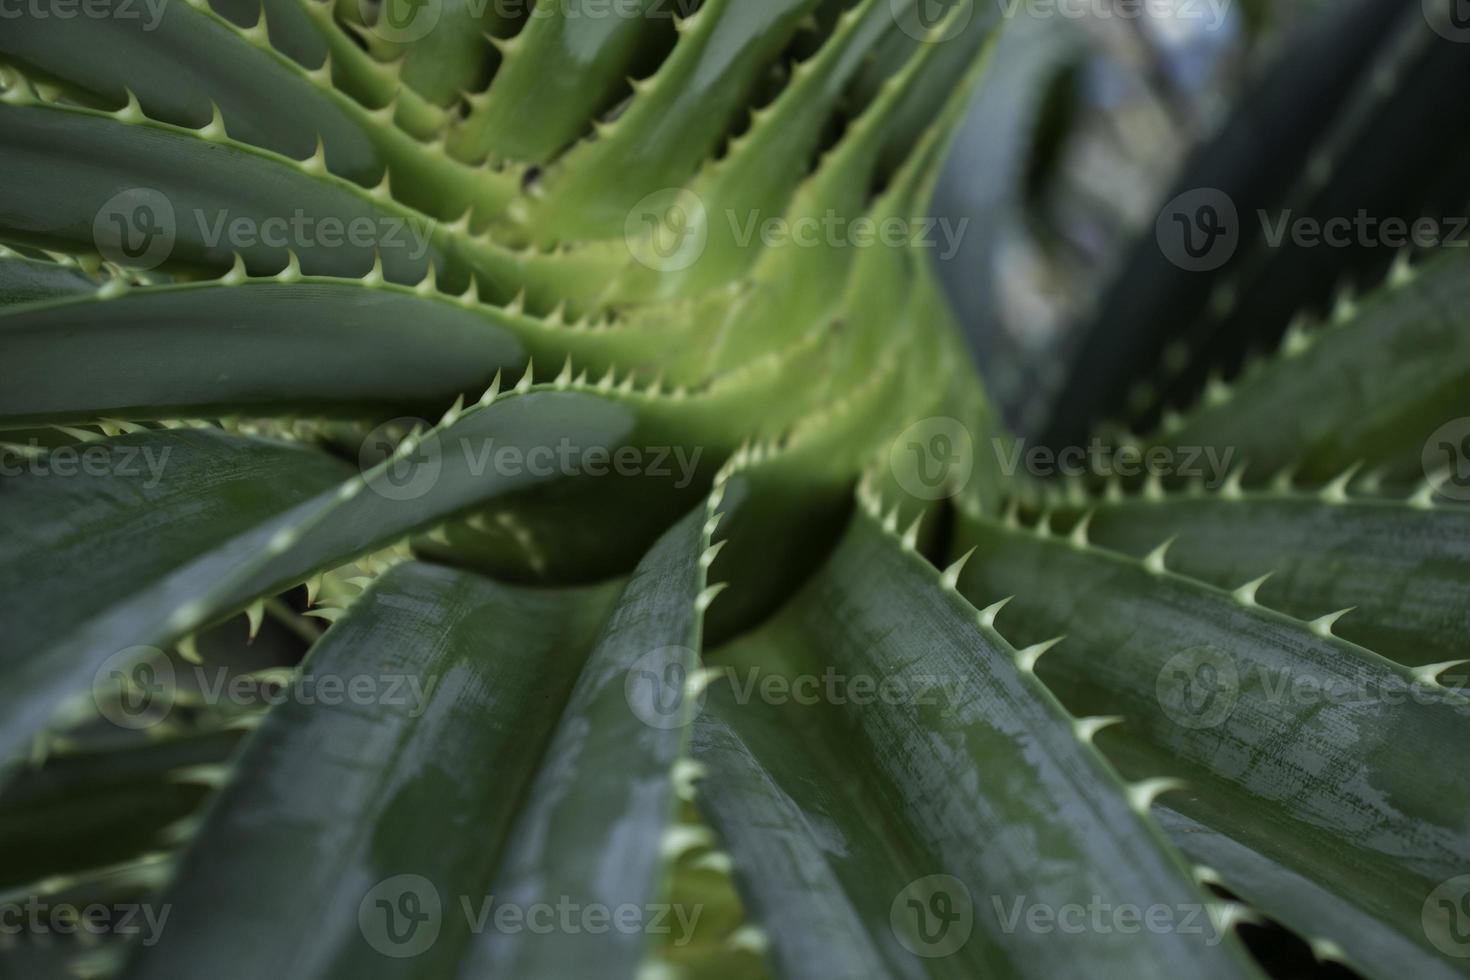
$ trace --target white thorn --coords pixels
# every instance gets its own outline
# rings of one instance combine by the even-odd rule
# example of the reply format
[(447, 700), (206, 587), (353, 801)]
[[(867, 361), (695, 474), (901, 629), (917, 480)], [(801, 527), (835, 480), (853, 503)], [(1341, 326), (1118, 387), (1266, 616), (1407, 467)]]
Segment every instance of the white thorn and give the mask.
[(981, 610), (979, 614), (979, 622), (983, 627), (994, 629), (997, 617), (1001, 610), (1013, 600), (1015, 596), (1011, 596), (1002, 599)]
[(973, 547), (946, 569), (942, 575), (942, 581), (945, 586), (952, 590), (956, 589), (962, 572), (966, 564), (974, 554), (977, 548)]
[(1164, 793), (1184, 789), (1186, 784), (1175, 778), (1159, 777), (1142, 780), (1131, 784), (1126, 788), (1131, 807), (1140, 814), (1146, 814), (1155, 799)]
[(1470, 659), (1462, 659), (1421, 666), (1413, 669), (1413, 674), (1418, 682), (1425, 685), (1442, 686), (1438, 679), (1445, 671), (1470, 664)]
[(906, 549), (911, 551), (916, 549), (919, 531), (924, 515), (921, 511), (904, 532), (902, 536), (902, 544)]
[(698, 595), (695, 602), (696, 610), (701, 613), (706, 611), (718, 595), (726, 589), (729, 583), (722, 582), (711, 585), (702, 590)]
[(1121, 716), (1092, 716), (1073, 720), (1073, 729), (1079, 740), (1090, 743), (1098, 732), (1106, 728), (1124, 723), (1125, 719)]
[(1066, 636), (1059, 636), (1047, 641), (1029, 646), (1017, 652), (1017, 660), (1021, 669), (1029, 673), (1033, 672), (1036, 664), (1042, 656), (1064, 640)]
[(1321, 617), (1313, 621), (1309, 625), (1313, 632), (1322, 637), (1334, 637), (1333, 626), (1341, 619), (1357, 607), (1349, 607)]
[(257, 599), (249, 605), (246, 610), (248, 625), (248, 638), (253, 641), (257, 636), (263, 623), (265, 609), (263, 599)]
[(1177, 539), (1177, 535), (1165, 541), (1148, 554), (1144, 560), (1144, 564), (1148, 571), (1154, 574), (1163, 574), (1168, 571), (1165, 560), (1168, 552)]
[(1080, 549), (1089, 547), (1089, 530), (1095, 511), (1090, 509), (1072, 530), (1070, 540), (1073, 546)]
[(1238, 602), (1246, 606), (1255, 606), (1259, 605), (1257, 598), (1258, 591), (1263, 584), (1271, 578), (1274, 572), (1270, 572), (1234, 590), (1233, 595)]
[(1350, 498), (1347, 492), (1350, 483), (1364, 464), (1361, 460), (1352, 465), (1335, 479), (1321, 490), (1319, 496), (1322, 501), (1333, 504), (1344, 504), (1350, 502)]

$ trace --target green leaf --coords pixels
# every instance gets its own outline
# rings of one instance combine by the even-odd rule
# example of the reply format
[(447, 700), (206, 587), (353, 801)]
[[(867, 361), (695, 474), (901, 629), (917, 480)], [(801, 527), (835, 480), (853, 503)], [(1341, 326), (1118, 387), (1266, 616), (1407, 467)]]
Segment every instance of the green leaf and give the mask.
[[(109, 109), (125, 105), (131, 92), (149, 117), (190, 129), (209, 125), (217, 108), (232, 139), (301, 160), (312, 157), (321, 141), (328, 170), (362, 186), (376, 187), (391, 168), (394, 194), (413, 207), (446, 220), (456, 220), (472, 203), (483, 214), (495, 214), (519, 189), (513, 177), (462, 166), (392, 125), (376, 113), (333, 88), (329, 70), (312, 72), (269, 45), (257, 32), (242, 29), (202, 4), (164, 3), (155, 11), (143, 2), (102, 0), (101, 15), (69, 18), (22, 16), (11, 19), (0, 43), (0, 54), (27, 72), (62, 81), (101, 100)], [(316, 70), (326, 57), (324, 47), (306, 63)], [(83, 49), (90, 57), (75, 57)]]
[[(177, 919), (162, 945), (138, 953), (126, 977), (254, 977), (283, 970), (298, 977), (412, 976), (633, 977), (650, 949), (649, 932), (609, 926), (612, 912), (630, 904), (648, 916), (665, 889), (666, 835), (674, 816), (674, 768), (682, 754), (687, 722), (682, 681), (696, 664), (706, 530), (703, 506), (667, 534), (643, 561), (596, 637), (616, 588), (530, 590), (498, 585), (468, 573), (413, 563), (391, 569), (325, 636), (306, 664), (298, 689), (336, 677), (349, 687), (405, 677), (422, 693), (416, 703), (310, 704), (288, 700), (258, 732), (187, 857), (169, 896)], [(391, 915), (411, 892), (430, 917), (406, 940)], [(537, 911), (570, 905), (579, 918), (545, 932)], [(666, 669), (677, 678), (672, 718), (662, 713)], [(598, 909), (605, 917), (601, 930), (576, 925)], [(698, 910), (674, 908), (669, 925), (685, 921)], [(503, 926), (505, 908), (526, 916), (520, 925)]]
[[(497, 43), (503, 57), (487, 90), (470, 96), (470, 112), (453, 127), (447, 139), (448, 151), (460, 160), (480, 161), (488, 157), (544, 164), (587, 130), (597, 115), (607, 109), (626, 91), (625, 78), (639, 69), (656, 41), (672, 30), (672, 6), (657, 0), (637, 0), (634, 17), (599, 5), (599, 0), (566, 0), (535, 13), (517, 36)], [(558, 65), (555, 72), (546, 72), (545, 65)]]
[(99, 443), (108, 460), (63, 479), (39, 466), (0, 485), (17, 530), (0, 545), (0, 586), (16, 643), (5, 650), (8, 682), (0, 696), (0, 750), (12, 752), (25, 736), (39, 727), (63, 697), (86, 688), (114, 657), (116, 671), (127, 670), (130, 648), (165, 645), (230, 612), (358, 556), (401, 540), (489, 500), (552, 483), (562, 474), (553, 467), (496, 468), (483, 455), (487, 446), (524, 454), (565, 440), (581, 449), (611, 453), (633, 429), (632, 413), (621, 406), (578, 392), (532, 392), (471, 409), (400, 447), (397, 455), (346, 481), (342, 464), (310, 453), (204, 433), (148, 433)]
[(757, 8), (728, 0), (710, 0), (680, 25), (679, 42), (656, 74), (642, 84), (625, 111), (614, 122), (599, 124), (597, 138), (570, 149), (541, 179), (542, 193), (532, 204), (526, 226), (539, 242), (622, 237), (632, 207), (648, 194), (680, 186), (712, 152), (745, 103), (759, 75), (786, 44), (817, 0), (767, 0)]
[(1470, 577), (1470, 512), (1462, 508), (1419, 506), (1409, 502), (1354, 497), (1338, 499), (1303, 493), (1224, 493), (1203, 495), (1134, 496), (1099, 502), (1087, 528), (1092, 543), (1142, 559), (1163, 540), (1176, 539), (1167, 556), (1170, 569), (1229, 590), (1271, 574), (1254, 592), (1258, 603), (1307, 621), (1351, 607), (1355, 610), (1333, 628), (1343, 638), (1411, 667), (1439, 663), (1462, 657), (1470, 627), (1470, 594), (1463, 585)]
[(118, 294), (97, 292), (0, 311), (0, 335), (16, 370), (15, 383), (0, 390), (0, 425), (84, 421), (102, 417), (125, 419), (289, 414), (351, 416), (423, 411), (466, 392), (483, 390), (499, 371), (516, 376), (526, 367), (528, 347), (549, 364), (566, 358), (566, 343), (580, 335), (525, 315), (384, 283), (310, 278), (288, 284), (265, 279), (129, 289)]
[[(1421, 949), (1377, 919), (1330, 890), (1291, 871), (1275, 861), (1161, 804), (1153, 809), (1156, 818), (1190, 860), (1218, 874), (1224, 887), (1307, 939), (1319, 960), (1340, 962), (1365, 976), (1388, 979), (1402, 976), (1407, 963), (1414, 963), (1414, 975), (1448, 979), (1459, 975), (1447, 965), (1425, 957)], [(1330, 934), (1337, 939), (1319, 938)]]
[(1234, 594), (1165, 570), (1163, 548), (1144, 561), (1090, 547), (1079, 537), (1059, 538), (968, 516), (963, 522), (959, 546), (977, 549), (959, 585), (978, 605), (1013, 596), (1000, 618), (1018, 642), (1033, 643), (1064, 633), (1068, 638), (1040, 661), (1038, 672), (1072, 710), (1121, 716), (1128, 724), (1099, 735), (1100, 744), (1125, 772), (1182, 777), (1188, 791), (1170, 799), (1172, 807), (1334, 892), (1416, 944), (1433, 961), (1421, 917), (1433, 888), (1463, 872), (1470, 855), (1470, 813), (1463, 780), (1463, 747), (1470, 734), (1470, 700), (1438, 684), (1437, 669), (1406, 668), (1332, 635), (1332, 617), (1310, 624), (1257, 605), (1247, 589)]
[(0, 844), (10, 856), (0, 874), (0, 888), (10, 888), (32, 881), (118, 863), (173, 844), (161, 833), (170, 825), (195, 811), (208, 794), (208, 786), (184, 778), (191, 767), (218, 767), (227, 761), (241, 739), (238, 730), (174, 737), (133, 747), (61, 754), (47, 759), (43, 766), (23, 770), (0, 794)]
[(78, 266), (30, 258), (0, 247), (0, 310), (13, 305), (93, 293), (99, 287)]
[[(729, 849), (748, 908), (768, 935), (777, 976), (1049, 976), (1082, 960), (1105, 975), (1253, 975), (1235, 940), (1221, 935), (1223, 908), (1213, 908), (1142, 811), (1150, 789), (1126, 790), (1087, 740), (1090, 726), (1068, 716), (1008, 642), (986, 624), (928, 563), (861, 511), (830, 561), (770, 625), (709, 658), (721, 670), (696, 729), (696, 758), (709, 772), (698, 785), (699, 802)], [(1031, 928), (1030, 909), (1084, 908), (1090, 903), (1161, 905), (1197, 916), (1200, 929), (1126, 935), (1115, 928)]]
[(1327, 482), (1354, 464), (1388, 468), (1396, 476), (1418, 479), (1425, 442), (1441, 426), (1465, 414), (1464, 392), (1470, 384), (1470, 335), (1461, 319), (1465, 303), (1467, 258), (1457, 250), (1449, 250), (1415, 268), (1397, 263), (1386, 284), (1354, 305), (1338, 309), (1329, 327), (1310, 333), (1299, 330), (1288, 334), (1277, 357), (1246, 373), (1231, 389), (1208, 395), (1188, 418), (1167, 426), (1151, 440), (1159, 445), (1229, 448), (1250, 461), (1253, 474), (1263, 477), (1289, 467), (1301, 480)]

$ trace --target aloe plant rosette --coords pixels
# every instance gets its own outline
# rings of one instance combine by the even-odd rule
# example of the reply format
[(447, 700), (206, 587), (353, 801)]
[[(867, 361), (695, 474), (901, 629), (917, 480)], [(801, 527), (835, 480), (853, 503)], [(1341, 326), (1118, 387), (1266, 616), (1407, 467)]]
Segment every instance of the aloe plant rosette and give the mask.
[[(1035, 480), (986, 397), (930, 267), (939, 223), (929, 204), (951, 134), (1013, 27), (988, 4), (899, 0), (486, 3), (441, 0), (98, 3), (72, 18), (37, 5), (0, 29), (0, 343), (3, 347), (0, 591), (5, 603), (0, 964), (20, 977), (700, 977), (1252, 976), (1280, 968), (1259, 937), (1371, 977), (1470, 973), (1469, 702), (1456, 675), (1470, 618), (1464, 255), (1407, 249), (1376, 281), (1151, 434), (1108, 443), (1119, 454), (1191, 447), (1223, 462), (1218, 478)], [(1414, 12), (1416, 44), (1456, 44)]]

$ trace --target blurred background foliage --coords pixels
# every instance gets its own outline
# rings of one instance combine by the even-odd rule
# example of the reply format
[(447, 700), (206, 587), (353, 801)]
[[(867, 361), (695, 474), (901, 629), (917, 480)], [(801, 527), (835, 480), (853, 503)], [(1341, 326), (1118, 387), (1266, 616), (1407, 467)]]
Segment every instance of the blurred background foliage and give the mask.
[(1164, 0), (1174, 9), (1171, 18), (1097, 16), (1103, 4), (1073, 4), (1072, 10), (1095, 10), (1088, 16), (1013, 16), (1005, 27), (1008, 36), (960, 134), (936, 195), (936, 215), (969, 222), (958, 252), (938, 265), (994, 396), (1020, 434), (1041, 436), (1069, 389), (1069, 374), (1086, 328), (1133, 242), (1150, 233), (1166, 189), (1186, 172), (1191, 154), (1224, 128), (1252, 83), (1267, 77), (1306, 32), (1348, 3), (1296, 0)]

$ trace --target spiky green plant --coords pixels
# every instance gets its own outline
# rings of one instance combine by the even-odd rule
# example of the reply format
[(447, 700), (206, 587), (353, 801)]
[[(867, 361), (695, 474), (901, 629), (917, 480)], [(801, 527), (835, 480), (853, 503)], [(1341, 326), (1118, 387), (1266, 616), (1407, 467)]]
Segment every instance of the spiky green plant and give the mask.
[[(1454, 976), (1470, 968), (1470, 702), (1446, 676), (1470, 628), (1470, 522), (1456, 469), (1417, 488), (1401, 483), (1423, 457), (1459, 461), (1470, 407), (1462, 257), (1405, 258), (1322, 324), (1299, 323), (1272, 357), (1145, 442), (1234, 454), (1227, 483), (1043, 484), (1005, 472), (1010, 455), (916, 239), (950, 132), (1004, 31), (987, 4), (956, 2), (936, 21), (907, 0), (705, 0), (674, 17), (660, 0), (540, 0), (533, 11), (447, 0), (106, 3), (69, 18), (42, 4), (0, 24), (0, 364), (3, 659), (0, 966), (18, 976), (231, 977), (880, 977), (1256, 976), (1241, 933), (1266, 920), (1367, 977)], [(92, 907), (98, 928), (61, 927)]]

